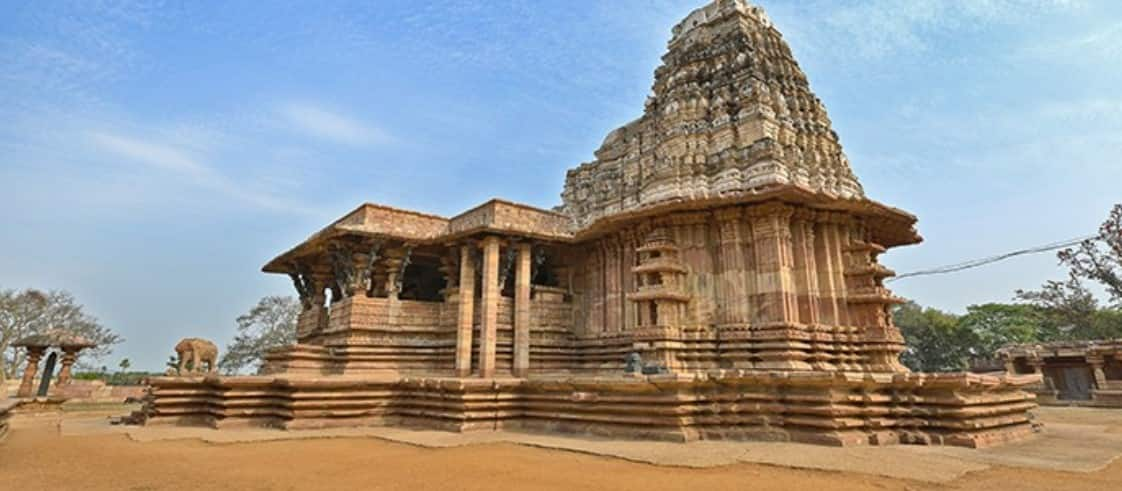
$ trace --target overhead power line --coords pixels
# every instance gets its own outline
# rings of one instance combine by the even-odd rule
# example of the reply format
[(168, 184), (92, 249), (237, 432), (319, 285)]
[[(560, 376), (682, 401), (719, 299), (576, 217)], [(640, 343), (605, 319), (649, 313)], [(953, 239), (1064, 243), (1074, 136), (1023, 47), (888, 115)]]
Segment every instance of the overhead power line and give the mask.
[(951, 273), (983, 266), (1021, 255), (1033, 254), (1051, 251), (1073, 246), (1087, 240), (1097, 238), (1099, 235), (1091, 235), (1019, 250), (945, 266), (901, 274), (885, 281), (889, 282), (911, 277), (934, 275)]

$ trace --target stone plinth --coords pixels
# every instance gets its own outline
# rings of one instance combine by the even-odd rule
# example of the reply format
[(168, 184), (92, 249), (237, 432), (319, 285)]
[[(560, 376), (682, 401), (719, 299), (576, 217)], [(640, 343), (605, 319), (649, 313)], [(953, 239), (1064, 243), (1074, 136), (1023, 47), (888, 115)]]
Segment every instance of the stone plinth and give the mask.
[(7, 435), (10, 429), (9, 422), (11, 412), (20, 401), (15, 399), (10, 399), (0, 398), (0, 441), (2, 441)]
[(460, 431), (504, 429), (563, 432), (623, 438), (683, 441), (714, 439), (795, 441), (845, 446), (905, 443), (982, 447), (1022, 438), (1033, 432), (1026, 411), (1036, 406), (1032, 396), (1020, 388), (1036, 381), (1035, 377), (993, 377), (968, 374), (929, 375), (913, 374), (806, 373), (730, 370), (684, 375), (672, 374), (644, 377), (590, 377), (511, 379), (300, 377), (256, 377), (152, 378), (152, 396), (145, 411), (146, 424), (201, 425), (219, 428), (246, 426), (297, 428), (391, 424)]

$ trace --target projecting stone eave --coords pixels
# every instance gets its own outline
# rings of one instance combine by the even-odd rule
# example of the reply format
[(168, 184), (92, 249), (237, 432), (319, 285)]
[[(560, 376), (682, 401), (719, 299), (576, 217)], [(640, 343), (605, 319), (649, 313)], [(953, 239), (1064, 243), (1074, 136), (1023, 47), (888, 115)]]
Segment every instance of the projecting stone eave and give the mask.
[(284, 274), (295, 272), (294, 264), (302, 258), (324, 252), (325, 246), (333, 239), (346, 236), (379, 239), (398, 240), (418, 245), (447, 243), (478, 235), (491, 234), (557, 242), (572, 241), (571, 222), (566, 215), (520, 203), (494, 198), (451, 218), (371, 203), (364, 203), (299, 244), (276, 257), (263, 266), (262, 272)]
[(575, 241), (580, 242), (600, 237), (636, 220), (678, 211), (698, 211), (734, 205), (759, 204), (771, 201), (807, 206), (819, 210), (844, 212), (867, 219), (867, 226), (873, 241), (886, 247), (893, 247), (917, 244), (923, 240), (915, 228), (917, 217), (903, 210), (866, 198), (841, 198), (828, 195), (797, 184), (787, 184), (745, 193), (707, 198), (675, 199), (649, 204), (603, 217), (576, 232), (574, 236)]
[[(293, 262), (309, 255), (321, 252), (324, 245), (331, 239), (344, 236), (356, 236), (378, 238), (391, 238), (420, 243), (428, 242), (442, 234), (447, 227), (448, 219), (440, 216), (368, 202), (362, 204), (322, 229), (316, 232), (300, 243), (272, 259), (262, 267), (262, 272), (286, 274), (294, 271)], [(413, 229), (408, 233), (404, 232), (405, 228)]]

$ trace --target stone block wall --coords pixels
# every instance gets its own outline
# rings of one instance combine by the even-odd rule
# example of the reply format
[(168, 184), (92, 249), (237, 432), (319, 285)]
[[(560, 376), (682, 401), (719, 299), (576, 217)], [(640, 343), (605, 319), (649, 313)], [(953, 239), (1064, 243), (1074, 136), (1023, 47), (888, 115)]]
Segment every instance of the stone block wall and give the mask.
[(680, 324), (642, 333), (648, 345), (655, 343), (675, 352), (667, 356), (675, 369), (752, 368), (764, 369), (896, 372), (906, 370), (896, 361), (904, 341), (890, 319), (889, 308), (899, 301), (881, 284), (892, 272), (878, 263), (876, 256), (885, 249), (869, 241), (860, 220), (841, 214), (773, 202), (752, 206), (735, 206), (704, 212), (683, 212), (643, 221), (580, 247), (574, 287), (578, 298), (574, 331), (578, 340), (599, 344), (599, 340), (635, 336), (637, 324), (637, 306), (627, 298), (638, 290), (635, 281), (636, 251), (650, 233), (664, 234), (677, 247), (679, 259), (687, 270), (682, 293), (690, 297)]
[(123, 403), (128, 399), (139, 400), (145, 395), (145, 386), (141, 385), (127, 386), (111, 386), (100, 380), (72, 380), (64, 386), (53, 386), (51, 394), (63, 397), (69, 401), (96, 403)]

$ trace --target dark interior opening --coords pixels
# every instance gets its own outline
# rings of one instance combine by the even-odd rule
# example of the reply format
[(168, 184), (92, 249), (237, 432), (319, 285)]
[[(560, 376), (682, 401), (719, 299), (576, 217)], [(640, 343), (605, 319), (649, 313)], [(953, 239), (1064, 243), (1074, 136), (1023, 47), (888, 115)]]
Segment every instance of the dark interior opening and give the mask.
[(531, 283), (536, 285), (554, 287), (558, 287), (560, 283), (551, 257), (542, 253), (541, 255), (535, 258), (535, 271)]
[(441, 291), (445, 285), (443, 275), (439, 270), (439, 264), (418, 257), (414, 262), (410, 263), (404, 272), (401, 291), (399, 295), (399, 299), (425, 301), (443, 301)]
[(1106, 357), (1104, 365), (1104, 374), (1108, 380), (1122, 380), (1122, 360), (1112, 357)]

